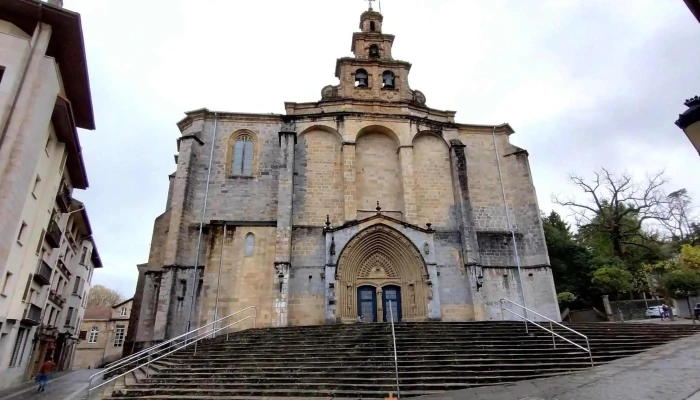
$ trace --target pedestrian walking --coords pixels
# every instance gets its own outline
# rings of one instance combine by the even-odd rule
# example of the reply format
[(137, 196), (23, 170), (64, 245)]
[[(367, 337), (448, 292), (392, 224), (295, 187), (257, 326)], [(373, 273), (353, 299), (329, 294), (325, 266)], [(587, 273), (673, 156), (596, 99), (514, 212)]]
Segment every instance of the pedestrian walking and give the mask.
[(39, 385), (37, 392), (41, 391), (41, 392), (45, 391), (45, 387), (48, 381), (48, 374), (52, 372), (55, 365), (51, 359), (46, 360), (40, 368), (39, 373), (36, 378), (36, 381)]

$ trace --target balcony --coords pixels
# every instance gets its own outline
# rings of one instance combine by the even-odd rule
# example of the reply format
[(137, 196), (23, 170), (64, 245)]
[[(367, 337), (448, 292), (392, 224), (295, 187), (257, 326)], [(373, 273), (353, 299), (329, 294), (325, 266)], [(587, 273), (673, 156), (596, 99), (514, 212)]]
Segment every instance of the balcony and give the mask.
[(65, 303), (66, 300), (54, 290), (51, 290), (49, 293), (48, 299), (58, 306), (62, 308)]
[(58, 205), (61, 212), (66, 213), (68, 212), (72, 201), (72, 197), (70, 188), (64, 183), (62, 183), (57, 193), (56, 198), (56, 202)]
[(62, 233), (57, 223), (54, 219), (51, 219), (48, 225), (48, 228), (45, 237), (46, 242), (53, 248), (59, 248), (61, 240)]
[(67, 268), (63, 259), (59, 257), (58, 261), (57, 262), (57, 266), (60, 272), (63, 273), (67, 280), (70, 279), (71, 275), (70, 271)]
[(52, 273), (52, 268), (43, 260), (39, 260), (36, 272), (33, 276), (33, 280), (39, 284), (40, 286), (44, 286), (50, 284), (51, 277)]
[(24, 311), (23, 315), (22, 322), (23, 323), (34, 326), (41, 324), (41, 319), (42, 309), (38, 306), (30, 303)]

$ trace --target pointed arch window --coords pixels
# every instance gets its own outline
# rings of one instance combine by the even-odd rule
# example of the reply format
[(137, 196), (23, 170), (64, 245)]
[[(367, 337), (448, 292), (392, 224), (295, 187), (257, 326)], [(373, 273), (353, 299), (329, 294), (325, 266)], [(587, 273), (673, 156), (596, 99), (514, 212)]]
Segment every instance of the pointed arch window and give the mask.
[(254, 158), (255, 143), (253, 135), (249, 133), (241, 133), (232, 137), (230, 150), (231, 154), (229, 174), (236, 176), (253, 176)]

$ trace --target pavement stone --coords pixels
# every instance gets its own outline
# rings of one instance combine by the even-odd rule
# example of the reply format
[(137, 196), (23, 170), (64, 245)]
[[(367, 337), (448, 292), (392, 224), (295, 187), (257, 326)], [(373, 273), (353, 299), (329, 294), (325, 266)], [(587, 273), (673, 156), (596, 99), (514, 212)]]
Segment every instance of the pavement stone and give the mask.
[(695, 335), (648, 350), (649, 351), (582, 372), (573, 374), (520, 382), (513, 384), (493, 386), (448, 392), (437, 395), (419, 397), (415, 399), (436, 400), (602, 400), (608, 399), (623, 400), (700, 400), (700, 380), (698, 376), (700, 369), (700, 335)]
[(94, 369), (87, 370), (63, 372), (52, 374), (44, 392), (36, 392), (38, 385), (33, 382), (26, 382), (17, 386), (0, 391), (0, 400), (82, 400), (85, 396), (90, 376), (99, 371)]

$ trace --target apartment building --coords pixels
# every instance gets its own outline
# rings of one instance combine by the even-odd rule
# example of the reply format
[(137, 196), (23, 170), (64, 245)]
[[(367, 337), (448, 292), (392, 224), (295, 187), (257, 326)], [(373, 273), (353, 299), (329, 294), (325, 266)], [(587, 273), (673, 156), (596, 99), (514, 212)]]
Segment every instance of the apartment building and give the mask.
[(128, 299), (110, 307), (90, 307), (86, 309), (85, 314), (80, 330), (80, 343), (76, 346), (74, 361), (71, 369), (86, 369), (97, 368), (121, 358), (125, 344), (126, 333), (128, 328), (133, 299)]
[(95, 129), (80, 15), (64, 9), (60, 0), (51, 0), (47, 3), (36, 0), (1, 0), (0, 5), (0, 228), (0, 356), (0, 389), (30, 378), (38, 364), (50, 356), (66, 369), (84, 310), (83, 302), (93, 271), (101, 266), (84, 204), (72, 198), (74, 189), (87, 189), (88, 182), (77, 129)]

